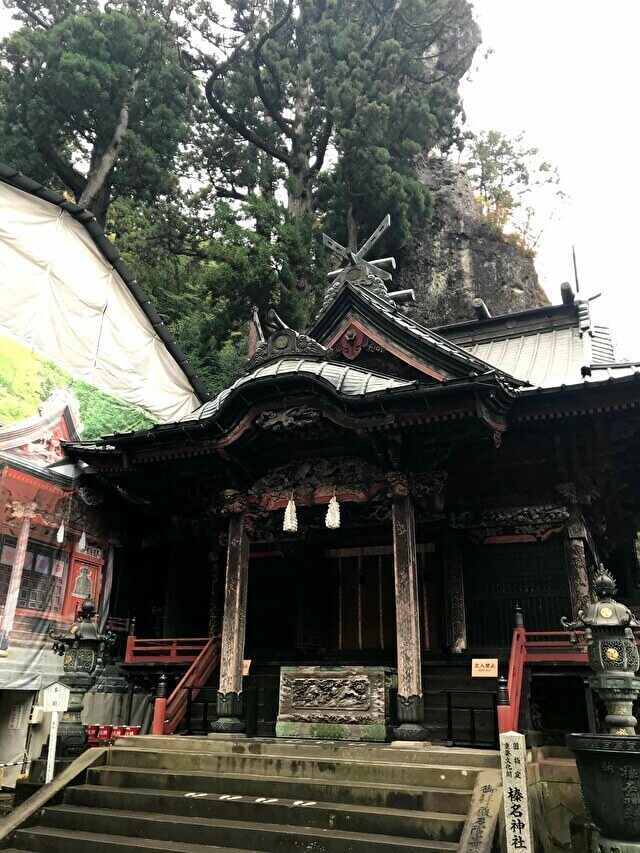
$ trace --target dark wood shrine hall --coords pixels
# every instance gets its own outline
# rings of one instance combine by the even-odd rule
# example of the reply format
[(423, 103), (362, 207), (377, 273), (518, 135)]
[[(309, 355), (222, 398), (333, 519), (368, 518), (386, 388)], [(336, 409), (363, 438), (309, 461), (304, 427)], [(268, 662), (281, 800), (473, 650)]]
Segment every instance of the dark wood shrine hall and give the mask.
[[(617, 574), (621, 599), (634, 600), (639, 586), (636, 535), (640, 505), (640, 367), (616, 361), (608, 330), (593, 323), (590, 303), (578, 300), (564, 284), (561, 304), (493, 318), (482, 303), (471, 321), (431, 330), (416, 322), (402, 303), (411, 293), (391, 293), (385, 263), (364, 261), (371, 240), (333, 275), (319, 314), (305, 335), (291, 329), (272, 311), (268, 335), (255, 318), (257, 343), (242, 378), (182, 421), (66, 447), (69, 454), (87, 464), (85, 479), (121, 510), (123, 531), (113, 603), (114, 615), (137, 616), (139, 636), (222, 636), (216, 729), (233, 732), (244, 726), (243, 687), (260, 686), (260, 732), (304, 736), (323, 736), (315, 711), (331, 709), (328, 737), (344, 722), (346, 736), (384, 738), (362, 698), (384, 681), (395, 707), (377, 709), (399, 738), (437, 737), (429, 720), (430, 698), (443, 691), (482, 693), (483, 683), (471, 679), (471, 658), (507, 657), (517, 605), (530, 631), (558, 631), (562, 615), (572, 616), (590, 600), (592, 569), (602, 561)], [(579, 666), (553, 667), (530, 690), (529, 728), (583, 728), (584, 700)], [(561, 708), (545, 699), (560, 674), (566, 695), (578, 697)], [(244, 659), (251, 659), (251, 675), (243, 680)]]

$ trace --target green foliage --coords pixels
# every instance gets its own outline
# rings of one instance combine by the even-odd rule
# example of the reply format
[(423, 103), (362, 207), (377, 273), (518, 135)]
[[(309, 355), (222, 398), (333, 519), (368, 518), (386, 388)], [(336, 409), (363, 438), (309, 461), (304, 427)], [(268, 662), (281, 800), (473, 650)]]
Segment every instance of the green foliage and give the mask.
[[(104, 10), (95, 2), (61, 5), (53, 0), (21, 0), (23, 26), (3, 41), (0, 48), (0, 158), (34, 177), (65, 187), (103, 221), (111, 198), (120, 195), (150, 200), (175, 188), (174, 159), (180, 144), (188, 137), (188, 119), (195, 94), (192, 80), (178, 65), (175, 36), (161, 6), (154, 7), (135, 2), (110, 3)], [(96, 182), (95, 193), (89, 184)]]
[[(468, 173), (475, 186), (489, 225), (503, 234), (508, 226), (514, 230), (504, 236), (511, 243), (532, 254), (541, 232), (535, 209), (527, 202), (531, 193), (536, 191), (539, 199), (541, 190), (545, 190), (556, 201), (565, 197), (559, 186), (560, 179), (557, 169), (541, 157), (538, 149), (524, 144), (524, 133), (511, 139), (495, 129), (477, 134), (468, 132), (464, 135), (465, 145), (463, 152)], [(553, 215), (553, 209), (547, 215)]]
[(122, 403), (82, 381), (73, 381), (72, 377), (53, 363), (40, 358), (23, 345), (6, 336), (0, 336), (0, 423), (12, 423), (35, 414), (40, 403), (47, 399), (55, 389), (70, 388), (78, 400), (80, 407), (80, 419), (84, 427), (83, 438), (90, 440), (118, 431), (124, 432), (151, 426), (153, 422), (151, 418), (136, 407)]
[[(201, 377), (214, 393), (232, 382), (240, 372), (246, 348), (247, 323), (255, 306), (263, 317), (273, 307), (293, 326), (302, 327), (312, 315), (325, 282), (327, 259), (319, 238), (324, 228), (342, 242), (361, 242), (388, 212), (394, 225), (377, 251), (395, 254), (407, 241), (414, 225), (431, 214), (431, 196), (419, 176), (420, 158), (434, 148), (445, 151), (457, 137), (458, 83), (469, 65), (480, 37), (467, 0), (236, 0), (170, 3), (166, 0), (120, 0), (104, 5), (93, 0), (4, 0), (15, 7), (23, 26), (0, 45), (0, 157), (38, 180), (66, 189), (95, 212)], [(126, 128), (117, 146), (117, 137), (127, 105)], [(107, 417), (108, 405), (96, 399), (97, 409)]]
[(123, 403), (82, 381), (72, 382), (71, 388), (80, 405), (80, 415), (83, 426), (82, 436), (84, 440), (92, 440), (116, 432), (127, 432), (152, 426), (154, 422), (144, 411)]
[[(411, 225), (429, 213), (429, 194), (417, 175), (418, 157), (435, 146), (446, 148), (457, 134), (455, 120), (460, 108), (457, 90), (460, 77), (467, 68), (479, 39), (467, 0), (399, 0), (377, 4), (355, 0), (290, 0), (247, 5), (246, 0), (227, 0), (218, 7), (220, 19), (231, 23), (221, 36), (211, 24), (208, 4), (197, 5), (188, 17), (197, 31), (220, 49), (227, 59), (202, 62), (200, 50), (191, 52), (192, 66), (208, 74), (207, 96), (212, 110), (212, 144), (204, 148), (207, 174), (220, 195), (234, 198), (243, 193), (264, 193), (265, 161), (271, 165), (270, 184), (279, 171), (283, 173), (290, 215), (327, 215), (331, 231), (345, 239), (347, 217), (352, 241), (357, 230), (369, 233), (389, 211), (395, 224), (385, 248), (396, 251), (407, 241)], [(249, 159), (240, 167), (238, 150)], [(328, 151), (334, 163), (324, 171)]]
[(228, 378), (234, 381), (241, 371), (243, 360), (239, 354), (246, 350), (246, 327), (255, 306), (264, 318), (270, 307), (282, 312), (295, 327), (304, 325), (315, 302), (311, 297), (320, 291), (325, 281), (326, 258), (319, 241), (319, 235), (310, 217), (292, 218), (276, 200), (252, 196), (236, 211), (227, 203), (218, 203), (212, 216), (204, 219), (199, 215), (202, 199), (199, 194), (195, 197), (181, 196), (170, 201), (149, 205), (122, 199), (113, 204), (110, 211), (109, 229), (125, 259), (139, 282), (152, 298), (160, 314), (211, 392), (223, 389)]

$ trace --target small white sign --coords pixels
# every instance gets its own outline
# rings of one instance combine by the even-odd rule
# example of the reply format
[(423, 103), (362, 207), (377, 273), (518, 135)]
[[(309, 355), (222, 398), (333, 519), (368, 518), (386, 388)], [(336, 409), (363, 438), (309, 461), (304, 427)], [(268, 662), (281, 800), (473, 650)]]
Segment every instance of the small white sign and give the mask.
[(498, 659), (494, 658), (488, 659), (478, 659), (474, 658), (472, 661), (472, 669), (471, 673), (472, 677), (496, 678), (498, 675)]
[(70, 697), (70, 688), (60, 682), (54, 682), (42, 691), (42, 706), (45, 712), (63, 712), (67, 710)]
[(526, 851), (533, 853), (534, 849), (531, 830), (526, 769), (526, 748), (524, 735), (514, 732), (508, 732), (500, 735), (500, 745), (503, 791), (507, 853), (514, 853), (514, 851)]

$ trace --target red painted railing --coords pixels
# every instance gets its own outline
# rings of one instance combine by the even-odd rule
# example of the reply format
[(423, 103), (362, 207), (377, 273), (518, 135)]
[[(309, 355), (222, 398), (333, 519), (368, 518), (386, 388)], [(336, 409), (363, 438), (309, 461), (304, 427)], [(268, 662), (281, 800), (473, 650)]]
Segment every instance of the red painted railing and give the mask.
[[(578, 641), (574, 644), (570, 641), (571, 633), (566, 631), (546, 632), (525, 631), (524, 627), (516, 627), (513, 632), (507, 681), (509, 704), (498, 706), (498, 724), (499, 732), (518, 731), (524, 665), (531, 663), (588, 664), (587, 651), (582, 632), (575, 632)], [(636, 631), (636, 636), (640, 642), (640, 633)]]
[(124, 661), (127, 664), (193, 664), (211, 639), (203, 638), (140, 639), (130, 634), (127, 639)]
[[(171, 734), (176, 731), (179, 724), (185, 715), (188, 702), (196, 698), (200, 690), (204, 687), (219, 663), (220, 658), (221, 636), (195, 641), (188, 641), (192, 643), (200, 642), (200, 651), (193, 661), (191, 665), (168, 698), (158, 697), (155, 702), (152, 729), (152, 734), (156, 735)], [(186, 662), (184, 655), (180, 660)]]

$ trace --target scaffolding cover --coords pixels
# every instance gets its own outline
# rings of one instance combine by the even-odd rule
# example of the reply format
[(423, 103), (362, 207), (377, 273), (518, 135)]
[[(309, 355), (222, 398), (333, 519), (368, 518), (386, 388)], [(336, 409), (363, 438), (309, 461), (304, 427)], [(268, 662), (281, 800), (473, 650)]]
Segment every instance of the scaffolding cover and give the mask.
[(200, 403), (187, 377), (167, 349), (122, 278), (100, 252), (81, 223), (61, 208), (4, 183), (0, 183), (0, 326), (74, 376), (125, 402), (142, 408), (160, 422), (176, 421), (192, 412)]

